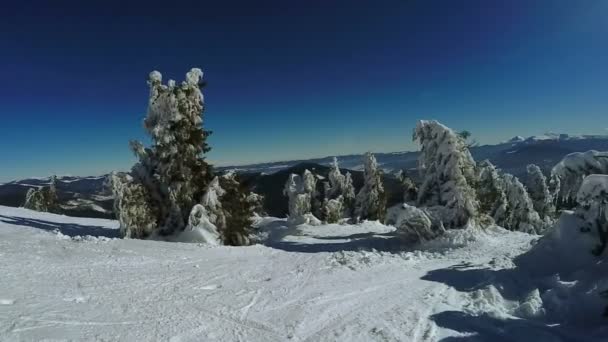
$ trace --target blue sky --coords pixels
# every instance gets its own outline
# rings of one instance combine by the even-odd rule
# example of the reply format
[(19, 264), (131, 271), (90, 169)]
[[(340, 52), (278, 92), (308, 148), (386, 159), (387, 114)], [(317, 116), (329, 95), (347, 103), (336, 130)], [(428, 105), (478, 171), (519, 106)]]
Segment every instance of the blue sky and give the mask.
[(147, 107), (146, 75), (152, 70), (160, 70), (166, 78), (181, 80), (190, 67), (201, 67), (207, 80), (205, 126), (212, 131), (210, 160), (221, 165), (376, 151), (414, 150), (410, 134), (418, 119), (437, 119), (458, 130), (468, 129), (480, 143), (494, 143), (515, 136), (552, 132), (607, 134), (608, 94), (608, 1), (332, 1), (181, 1), (177, 2), (131, 1), (24, 1), (3, 4), (0, 14), (0, 118), (0, 181), (53, 174), (94, 175), (116, 169), (126, 170), (135, 162), (127, 146), (130, 139), (146, 140), (141, 123)]

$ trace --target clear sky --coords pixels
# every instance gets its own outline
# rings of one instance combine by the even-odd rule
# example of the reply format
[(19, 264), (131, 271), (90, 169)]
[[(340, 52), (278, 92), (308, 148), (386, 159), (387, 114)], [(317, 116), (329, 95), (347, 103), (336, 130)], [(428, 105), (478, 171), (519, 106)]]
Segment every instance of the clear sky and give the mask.
[(552, 132), (605, 134), (608, 123), (608, 0), (562, 1), (408, 1), (404, 0), (260, 1), (54, 1), (4, 1), (0, 10), (0, 181), (53, 174), (96, 175), (116, 169), (127, 170), (134, 161), (127, 144), (130, 139), (146, 140), (142, 125), (147, 103), (146, 75), (156, 68), (167, 78), (180, 80), (192, 66), (202, 68), (207, 79), (205, 126), (212, 131), (210, 160), (221, 165), (376, 151), (414, 150), (410, 135), (417, 119), (437, 119), (455, 129), (468, 129), (480, 143), (493, 143), (515, 136)]

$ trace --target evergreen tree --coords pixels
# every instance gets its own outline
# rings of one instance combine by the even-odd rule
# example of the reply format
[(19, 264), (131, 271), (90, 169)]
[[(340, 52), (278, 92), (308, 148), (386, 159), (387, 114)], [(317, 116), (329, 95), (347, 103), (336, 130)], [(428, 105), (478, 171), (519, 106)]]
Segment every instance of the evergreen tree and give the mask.
[(540, 219), (539, 215), (535, 210), (532, 202), (524, 186), (517, 177), (509, 174), (503, 174), (503, 180), (508, 203), (508, 214), (503, 226), (508, 229), (520, 231), (535, 234), (539, 234), (543, 232), (548, 225)]
[(151, 203), (153, 203), (142, 185), (133, 182), (129, 175), (112, 173), (110, 177), (110, 185), (115, 198), (114, 203), (114, 211), (120, 223), (120, 233), (122, 237), (143, 239), (151, 236), (154, 232), (156, 228), (156, 218), (153, 212), (155, 208), (151, 207)]
[(488, 159), (479, 164), (478, 169), (477, 197), (479, 202), (479, 211), (492, 217), (498, 225), (502, 225), (506, 224), (508, 203), (503, 180), (499, 174), (496, 168)]
[[(147, 148), (138, 142), (131, 142), (131, 148), (140, 161), (132, 168), (130, 175), (124, 179), (115, 178), (114, 194), (116, 199), (115, 211), (121, 223), (121, 230), (126, 237), (144, 238), (151, 235), (173, 235), (181, 232), (188, 227), (193, 229), (190, 223), (192, 216), (198, 222), (207, 220), (218, 229), (224, 243), (235, 245), (248, 244), (249, 217), (243, 217), (252, 212), (252, 203), (247, 200), (249, 193), (239, 185), (235, 175), (214, 178), (211, 166), (205, 160), (204, 154), (211, 150), (206, 141), (210, 133), (203, 128), (203, 96), (200, 89), (203, 75), (200, 69), (193, 68), (186, 75), (186, 79), (179, 86), (172, 80), (162, 85), (162, 75), (156, 71), (150, 73), (148, 84), (150, 88), (147, 116), (144, 121), (144, 126), (152, 141), (152, 145)], [(197, 204), (202, 204), (205, 210), (201, 211)]]
[(364, 184), (362, 188), (356, 196), (356, 215), (359, 220), (377, 220), (383, 223), (386, 213), (386, 197), (382, 182), (382, 177), (381, 172), (378, 168), (376, 160), (373, 154), (368, 151), (364, 156)]
[(239, 246), (250, 245), (249, 235), (252, 222), (252, 217), (254, 214), (254, 208), (252, 204), (249, 200), (249, 196), (248, 192), (238, 180), (236, 173), (230, 173), (225, 175), (221, 178), (222, 186), (224, 193), (221, 198), (225, 219), (224, 227), (221, 227), (220, 232), (222, 240), (225, 245)]
[(553, 197), (549, 189), (546, 178), (539, 167), (533, 164), (527, 165), (527, 172), (528, 176), (526, 184), (531, 199), (533, 203), (534, 208), (538, 213), (541, 219), (549, 221), (552, 221), (555, 214), (555, 207), (553, 203)]
[(338, 223), (343, 217), (344, 212), (343, 203), (343, 198), (341, 195), (334, 199), (330, 199), (326, 198), (323, 205), (323, 214), (324, 220), (328, 223)]
[(401, 169), (396, 175), (397, 180), (400, 182), (402, 188), (403, 194), (403, 199), (404, 203), (410, 203), (416, 201), (418, 195), (418, 191), (417, 187), (410, 177)]
[(354, 188), (352, 184), (352, 179), (350, 173), (345, 176), (340, 171), (337, 159), (334, 157), (328, 176), (329, 182), (324, 182), (323, 219), (330, 223), (335, 223), (344, 217), (351, 217), (352, 213), (352, 208), (355, 197), (354, 192)]
[(312, 207), (313, 195), (316, 194), (316, 178), (310, 171), (305, 170), (302, 177), (296, 174), (291, 174), (286, 182), (283, 193), (288, 197), (289, 221), (292, 224), (300, 224), (305, 223), (314, 224), (318, 224), (319, 220), (312, 213)]
[(342, 195), (343, 193), (343, 201), (344, 217), (348, 217), (352, 218), (355, 214), (355, 208), (356, 200), (355, 189), (353, 183), (351, 172), (347, 172), (345, 175), (344, 185)]
[(423, 181), (418, 193), (418, 204), (422, 206), (441, 206), (441, 220), (446, 228), (456, 228), (465, 226), (469, 221), (477, 216), (479, 204), (473, 187), (476, 183), (475, 163), (464, 140), (452, 130), (436, 121), (428, 121), (420, 120), (414, 132), (414, 140), (418, 141), (421, 146), (421, 151), (418, 163), (421, 177)]
[(57, 177), (53, 175), (50, 179), (49, 185), (43, 187), (39, 189), (30, 188), (26, 194), (26, 198), (23, 207), (29, 209), (37, 211), (44, 212), (58, 213), (60, 210), (58, 197), (56, 187)]
[(576, 207), (576, 196), (584, 178), (589, 175), (594, 174), (608, 174), (608, 152), (600, 152), (591, 150), (583, 153), (577, 152), (566, 155), (559, 163), (554, 166), (551, 172), (551, 187), (555, 189), (553, 193), (558, 207), (569, 209)]

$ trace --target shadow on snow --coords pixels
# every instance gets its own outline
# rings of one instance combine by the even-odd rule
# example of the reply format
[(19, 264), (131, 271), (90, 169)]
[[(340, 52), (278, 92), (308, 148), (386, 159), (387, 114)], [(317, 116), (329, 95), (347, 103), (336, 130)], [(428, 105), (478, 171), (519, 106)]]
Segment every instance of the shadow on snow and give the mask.
[[(468, 341), (495, 341), (499, 342), (510, 341), (558, 341), (563, 342), (586, 341), (601, 341), (601, 339), (586, 336), (579, 328), (561, 324), (553, 324), (545, 318), (530, 319), (517, 317), (507, 318), (500, 318), (484, 313), (479, 315), (475, 315), (459, 311), (445, 311), (429, 317), (439, 326), (462, 333), (463, 336), (450, 337), (444, 338), (441, 342)], [(537, 288), (542, 293), (546, 290), (538, 286), (527, 273), (517, 268), (495, 270), (487, 268), (473, 268), (479, 266), (463, 263), (451, 267), (430, 271), (420, 279), (442, 283), (460, 292), (473, 292), (479, 290), (487, 289), (490, 285), (494, 286), (504, 299), (521, 302), (533, 290)]]
[(35, 228), (47, 231), (52, 231), (57, 230), (64, 235), (72, 237), (77, 236), (84, 236), (89, 235), (95, 237), (102, 237), (115, 238), (119, 237), (119, 231), (116, 229), (112, 229), (101, 226), (95, 226), (83, 225), (72, 223), (64, 223), (54, 222), (38, 219), (25, 218), (0, 215), (0, 221), (9, 224)]

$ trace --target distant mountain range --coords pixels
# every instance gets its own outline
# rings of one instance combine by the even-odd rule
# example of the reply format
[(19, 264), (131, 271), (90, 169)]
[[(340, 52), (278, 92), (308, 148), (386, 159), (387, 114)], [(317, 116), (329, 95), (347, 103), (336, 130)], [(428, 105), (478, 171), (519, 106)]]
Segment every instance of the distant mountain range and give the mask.
[[(531, 163), (538, 164), (546, 173), (567, 154), (574, 152), (582, 152), (590, 150), (608, 151), (608, 136), (592, 135), (575, 136), (564, 134), (547, 134), (526, 138), (518, 136), (500, 144), (471, 147), (471, 153), (477, 161), (488, 159), (503, 171), (525, 178), (526, 166)], [(265, 208), (271, 216), (284, 217), (287, 212), (287, 202), (282, 194), (283, 186), (290, 173), (302, 173), (304, 169), (309, 169), (315, 173), (320, 180), (319, 187), (327, 175), (333, 156), (319, 158), (216, 168), (220, 171), (235, 170), (241, 174), (243, 182), (256, 192), (265, 196)], [(73, 216), (111, 218), (113, 198), (104, 185), (107, 176), (91, 177), (79, 177), (65, 176), (58, 178), (57, 188), (63, 212), (67, 215)], [(400, 170), (406, 171), (413, 179), (417, 177), (417, 164), (418, 152), (375, 153), (378, 163), (385, 173), (384, 181), (389, 194), (389, 203), (397, 203), (401, 197), (400, 190), (394, 174)], [(0, 205), (13, 206), (23, 205), (28, 188), (45, 186), (49, 184), (49, 178), (35, 178), (15, 181), (0, 185)], [(362, 183), (362, 155), (352, 155), (336, 156), (344, 172), (348, 170), (352, 173), (355, 186), (358, 190)]]
[[(519, 176), (525, 173), (525, 167), (531, 163), (539, 165), (543, 170), (548, 171), (568, 153), (585, 151), (593, 149), (598, 150), (608, 150), (608, 136), (600, 135), (574, 135), (549, 133), (548, 134), (526, 138), (518, 136), (500, 144), (492, 145), (473, 146), (470, 150), (474, 158), (478, 161), (488, 159), (504, 171)], [(229, 166), (218, 168), (222, 170), (235, 170), (239, 172), (248, 172), (270, 174), (287, 169), (304, 162), (329, 166), (333, 160), (333, 155), (321, 158), (263, 163), (238, 166)], [(415, 170), (419, 152), (411, 152), (374, 153), (378, 163), (386, 173), (395, 173), (401, 170)], [(353, 170), (362, 170), (362, 154), (337, 156), (341, 168)]]

